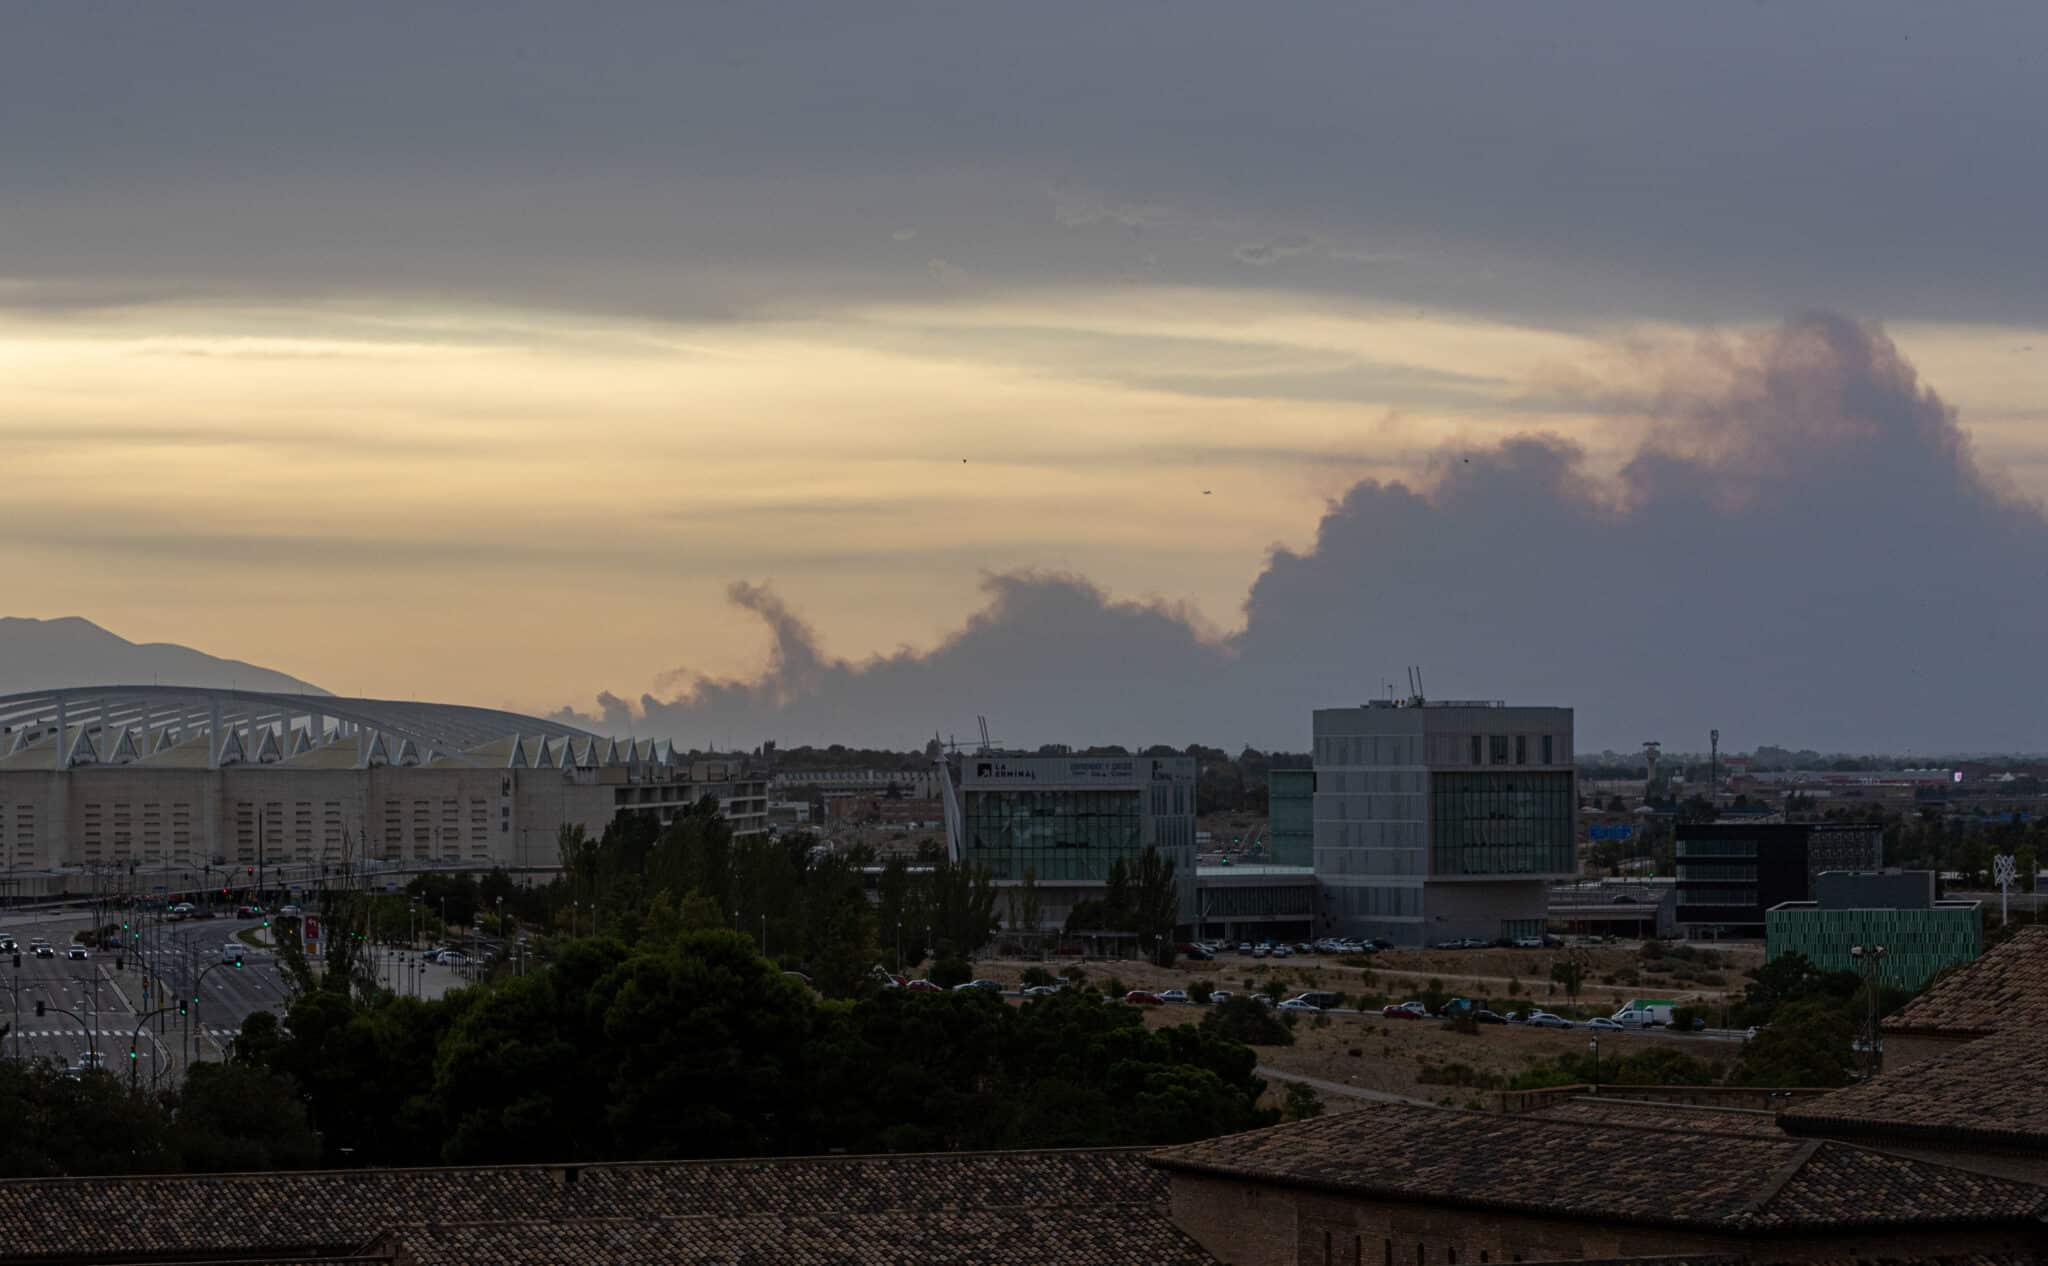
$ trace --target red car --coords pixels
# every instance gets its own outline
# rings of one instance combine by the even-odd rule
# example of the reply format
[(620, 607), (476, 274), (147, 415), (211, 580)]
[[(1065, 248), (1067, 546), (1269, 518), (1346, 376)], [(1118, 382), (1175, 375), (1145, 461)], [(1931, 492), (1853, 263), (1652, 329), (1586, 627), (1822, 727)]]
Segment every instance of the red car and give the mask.
[(1427, 1018), (1427, 1010), (1423, 1003), (1412, 1001), (1400, 1004), (1390, 1004), (1383, 1007), (1382, 1014), (1385, 1018), (1414, 1019)]
[(911, 980), (904, 986), (908, 991), (942, 993), (946, 991), (940, 986), (927, 979), (920, 978)]
[(1163, 1005), (1163, 999), (1156, 994), (1139, 990), (1132, 990), (1125, 995), (1123, 1001), (1127, 1003), (1141, 1005)]

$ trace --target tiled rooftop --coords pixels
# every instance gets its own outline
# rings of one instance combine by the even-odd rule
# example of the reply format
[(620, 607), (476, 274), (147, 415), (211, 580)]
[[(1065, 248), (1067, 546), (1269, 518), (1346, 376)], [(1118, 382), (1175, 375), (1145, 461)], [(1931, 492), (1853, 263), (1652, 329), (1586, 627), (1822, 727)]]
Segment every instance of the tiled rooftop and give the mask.
[(1375, 1105), (1356, 1111), (1164, 1149), (1151, 1154), (1155, 1163), (1169, 1169), (1298, 1185), (1331, 1192), (1739, 1233), (2014, 1221), (2035, 1218), (2048, 1206), (2048, 1190), (1825, 1141), (1594, 1124), (1527, 1114), (1512, 1116), (1400, 1105)]
[(2016, 1021), (2048, 1013), (2048, 926), (2035, 925), (2024, 928), (1974, 962), (1946, 977), (1881, 1024), (1884, 1033), (1949, 1036), (1969, 1038), (1993, 1032)]
[(1796, 1134), (1935, 1139), (2038, 1147), (2048, 1143), (2048, 1103), (2039, 1091), (2048, 1084), (2048, 1029), (2015, 1028), (1959, 1046), (1936, 1057), (1818, 1097), (1800, 1100), (1782, 1115), (1783, 1128)]
[(780, 1266), (867, 1266), (872, 1263), (1010, 1266), (1216, 1266), (1215, 1260), (1169, 1221), (1163, 1208), (1075, 1207), (1071, 1200), (1063, 1204), (1006, 1210), (796, 1214), (664, 1219), (606, 1219), (567, 1223), (522, 1223), (400, 1228), (377, 1245), (408, 1266), (610, 1266), (624, 1262), (686, 1262), (694, 1266), (748, 1266), (771, 1261)]
[(1627, 1099), (1625, 1089), (1612, 1095), (1560, 1097), (1543, 1103), (1526, 1114), (1546, 1119), (1692, 1132), (1704, 1132), (1782, 1138), (1775, 1114), (1761, 1110), (1703, 1107)]
[(1136, 1150), (1110, 1149), (904, 1156), (761, 1159), (566, 1166), (521, 1166), (0, 1181), (0, 1262), (91, 1256), (107, 1261), (167, 1254), (231, 1256), (288, 1249), (348, 1254), (396, 1226), (618, 1217), (669, 1218), (709, 1215), (940, 1214), (975, 1209), (1053, 1209), (1085, 1199), (1094, 1207), (1164, 1208), (1167, 1179)]

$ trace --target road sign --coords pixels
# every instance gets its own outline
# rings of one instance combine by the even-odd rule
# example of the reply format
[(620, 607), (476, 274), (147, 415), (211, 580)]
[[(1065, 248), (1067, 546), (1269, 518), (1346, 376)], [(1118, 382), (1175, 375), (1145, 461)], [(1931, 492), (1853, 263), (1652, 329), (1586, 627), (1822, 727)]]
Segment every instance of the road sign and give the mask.
[(1625, 841), (1632, 837), (1634, 827), (1624, 824), (1622, 825), (1593, 825), (1589, 827), (1589, 839), (1596, 841)]

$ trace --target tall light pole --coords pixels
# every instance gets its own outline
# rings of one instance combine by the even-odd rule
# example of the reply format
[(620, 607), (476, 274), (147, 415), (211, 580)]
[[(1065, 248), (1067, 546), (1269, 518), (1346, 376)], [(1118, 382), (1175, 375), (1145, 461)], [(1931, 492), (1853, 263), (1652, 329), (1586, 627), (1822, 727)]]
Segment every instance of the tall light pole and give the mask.
[(1600, 1049), (1598, 1036), (1589, 1039), (1588, 1046), (1593, 1059), (1593, 1089), (1597, 1095), (1600, 1085)]

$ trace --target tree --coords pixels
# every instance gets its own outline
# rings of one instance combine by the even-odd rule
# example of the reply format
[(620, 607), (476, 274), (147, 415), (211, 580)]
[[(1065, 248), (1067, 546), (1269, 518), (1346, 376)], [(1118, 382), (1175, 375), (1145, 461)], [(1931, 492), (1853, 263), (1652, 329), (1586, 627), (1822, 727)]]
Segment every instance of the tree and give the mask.
[(1564, 988), (1569, 998), (1576, 1000), (1583, 981), (1585, 968), (1583, 962), (1573, 959), (1564, 959), (1553, 964), (1550, 974), (1550, 979)]
[(321, 1151), (320, 1140), (309, 1124), (306, 1109), (289, 1082), (257, 1064), (238, 1061), (225, 1064), (202, 1062), (191, 1066), (179, 1094), (174, 1141), (181, 1168), (187, 1172), (223, 1172), (305, 1168), (318, 1161)]
[(1162, 965), (1169, 965), (1173, 959), (1172, 932), (1178, 920), (1179, 898), (1174, 872), (1176, 865), (1155, 847), (1147, 846), (1129, 873), (1130, 883), (1125, 898), (1130, 904), (1130, 929), (1138, 934), (1141, 948)]
[(1730, 1084), (1763, 1087), (1835, 1087), (1849, 1084), (1853, 1071), (1852, 1029), (1845, 1013), (1823, 1000), (1810, 998), (1781, 1006), (1772, 1022), (1744, 1044), (1737, 1066), (1730, 1078)]

